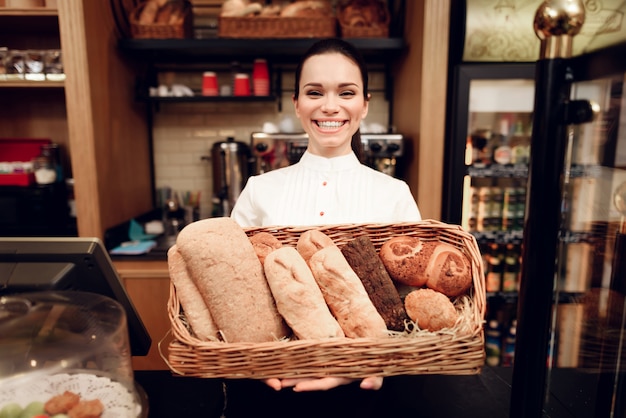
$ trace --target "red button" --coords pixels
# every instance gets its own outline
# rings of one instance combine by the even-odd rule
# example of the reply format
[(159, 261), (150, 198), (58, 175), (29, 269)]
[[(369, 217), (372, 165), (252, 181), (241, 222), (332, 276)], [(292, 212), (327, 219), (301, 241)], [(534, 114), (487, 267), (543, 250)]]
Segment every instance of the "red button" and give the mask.
[(326, 186), (327, 184), (327, 183), (325, 180), (322, 184), (324, 185), (322, 186)]
[(322, 212), (324, 211), (320, 212), (320, 216), (324, 216), (324, 212)]

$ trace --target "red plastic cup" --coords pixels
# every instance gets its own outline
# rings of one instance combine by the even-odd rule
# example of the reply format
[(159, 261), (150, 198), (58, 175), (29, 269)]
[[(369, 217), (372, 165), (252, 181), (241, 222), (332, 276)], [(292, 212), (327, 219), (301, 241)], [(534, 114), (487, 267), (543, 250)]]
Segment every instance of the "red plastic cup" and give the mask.
[(266, 59), (255, 59), (253, 67), (253, 90), (255, 96), (265, 96), (269, 95), (269, 73)]
[(215, 72), (208, 71), (203, 73), (202, 95), (207, 96), (218, 96), (218, 86), (217, 77)]
[(236, 73), (234, 80), (234, 96), (250, 96), (251, 93), (250, 88), (250, 82), (249, 75), (244, 73)]

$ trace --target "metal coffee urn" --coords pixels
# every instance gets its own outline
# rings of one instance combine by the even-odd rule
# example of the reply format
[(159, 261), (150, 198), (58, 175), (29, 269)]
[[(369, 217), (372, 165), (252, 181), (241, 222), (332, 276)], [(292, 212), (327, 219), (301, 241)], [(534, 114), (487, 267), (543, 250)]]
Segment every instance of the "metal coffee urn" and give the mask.
[(249, 146), (245, 143), (236, 141), (231, 136), (225, 141), (218, 142), (213, 145), (211, 152), (211, 159), (213, 174), (213, 211), (212, 216), (229, 216), (235, 203), (251, 173), (252, 163), (252, 159)]

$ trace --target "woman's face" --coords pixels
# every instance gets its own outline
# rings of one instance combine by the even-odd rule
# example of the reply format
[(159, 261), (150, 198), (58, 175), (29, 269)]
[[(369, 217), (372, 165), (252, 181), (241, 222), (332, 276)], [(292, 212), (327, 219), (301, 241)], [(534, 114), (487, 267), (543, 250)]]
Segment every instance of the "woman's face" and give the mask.
[(351, 152), (351, 137), (358, 129), (362, 119), (366, 117), (368, 110), (368, 101), (364, 98), (363, 83), (359, 68), (353, 61), (338, 52), (312, 56), (305, 61), (301, 72), (299, 88), (300, 92), (298, 99), (294, 99), (295, 112), (309, 138), (308, 145), (308, 151), (316, 155), (327, 157), (345, 155)]

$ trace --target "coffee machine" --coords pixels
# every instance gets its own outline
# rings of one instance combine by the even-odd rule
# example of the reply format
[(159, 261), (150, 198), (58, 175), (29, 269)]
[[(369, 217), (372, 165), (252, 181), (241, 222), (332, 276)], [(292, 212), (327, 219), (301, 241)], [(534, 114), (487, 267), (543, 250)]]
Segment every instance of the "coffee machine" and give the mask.
[[(256, 132), (251, 134), (251, 149), (255, 164), (254, 172), (258, 174), (293, 164), (298, 161), (306, 149), (309, 136), (305, 133), (270, 133)], [(403, 135), (399, 134), (362, 133), (361, 137), (365, 158), (364, 163), (370, 167), (394, 177), (399, 177), (403, 174), (399, 170), (406, 147)]]
[(213, 173), (213, 205), (212, 216), (229, 216), (235, 203), (247, 181), (254, 169), (252, 156), (248, 144), (234, 140), (234, 138), (230, 137), (225, 141), (217, 142), (213, 145), (211, 152), (211, 158)]
[(405, 150), (405, 143), (403, 135), (399, 134), (365, 134), (361, 133), (361, 140), (365, 155), (365, 163), (370, 167), (394, 177), (401, 177), (400, 166)]

